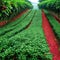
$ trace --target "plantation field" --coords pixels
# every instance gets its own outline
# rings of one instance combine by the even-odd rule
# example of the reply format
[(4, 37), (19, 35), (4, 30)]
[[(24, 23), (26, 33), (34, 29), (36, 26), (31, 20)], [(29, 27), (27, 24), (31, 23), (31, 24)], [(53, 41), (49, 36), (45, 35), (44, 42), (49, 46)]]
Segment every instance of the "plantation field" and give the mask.
[(60, 60), (60, 18), (59, 20), (60, 12), (60, 1), (54, 0), (0, 0), (0, 60)]
[(10, 60), (52, 60), (52, 53), (51, 55), (50, 50), (45, 38), (45, 37), (42, 27), (42, 16), (41, 12), (42, 14), (41, 10), (29, 10), (24, 14), (23, 14), (20, 18), (15, 21), (8, 24), (1, 28), (0, 29), (0, 60), (7, 60), (5, 59)]

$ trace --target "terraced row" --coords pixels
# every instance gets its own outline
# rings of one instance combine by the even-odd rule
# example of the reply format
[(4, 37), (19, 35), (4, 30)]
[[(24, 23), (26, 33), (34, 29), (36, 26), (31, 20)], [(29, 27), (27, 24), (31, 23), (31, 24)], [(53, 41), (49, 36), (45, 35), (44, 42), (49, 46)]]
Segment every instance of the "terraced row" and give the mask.
[[(52, 60), (52, 56), (49, 51), (49, 48), (46, 42), (42, 27), (42, 20), (41, 11), (36, 10), (38, 11), (32, 10), (28, 16), (27, 15), (26, 19), (23, 20), (23, 24), (22, 21), (18, 27), (15, 27), (17, 28), (12, 31), (8, 32), (0, 37), (0, 55), (1, 59), (0, 57), (1, 60), (7, 60), (5, 59), (10, 60), (14, 60), (12, 59), (19, 60)], [(28, 26), (30, 27), (25, 30), (21, 32), (20, 33), (20, 29), (28, 24), (32, 19), (32, 22), (30, 26)], [(16, 33), (17, 32), (19, 33)]]

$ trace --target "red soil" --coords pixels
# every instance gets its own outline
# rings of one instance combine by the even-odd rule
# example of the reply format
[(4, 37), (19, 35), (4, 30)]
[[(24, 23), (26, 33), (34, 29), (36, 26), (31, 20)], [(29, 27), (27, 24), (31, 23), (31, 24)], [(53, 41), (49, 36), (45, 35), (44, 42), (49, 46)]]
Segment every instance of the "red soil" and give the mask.
[(59, 47), (57, 41), (57, 40), (52, 29), (46, 16), (43, 10), (42, 13), (42, 25), (44, 32), (44, 33), (46, 37), (47, 42), (50, 49), (51, 54), (52, 52), (53, 58), (52, 60), (60, 60), (60, 54)]
[(10, 20), (2, 21), (0, 23), (0, 27), (4, 26), (5, 25), (10, 22), (14, 21), (21, 17), (25, 12), (27, 12), (28, 9), (24, 11), (19, 14)]
[(7, 24), (8, 21), (3, 21), (1, 22), (0, 23), (0, 27), (5, 26), (3, 25)]

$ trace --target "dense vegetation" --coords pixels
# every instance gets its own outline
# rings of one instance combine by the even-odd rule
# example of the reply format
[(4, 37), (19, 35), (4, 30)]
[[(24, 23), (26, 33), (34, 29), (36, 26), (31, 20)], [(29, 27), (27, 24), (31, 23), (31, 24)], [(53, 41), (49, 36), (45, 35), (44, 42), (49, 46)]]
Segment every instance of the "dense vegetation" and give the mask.
[[(38, 4), (39, 8), (47, 9), (47, 10), (44, 10), (44, 11), (31, 9), (32, 7), (33, 9), (33, 7), (30, 1), (26, 0), (0, 0), (0, 22), (2, 22), (2, 23), (7, 20), (11, 21), (12, 20), (14, 19), (12, 18), (21, 14), (18, 14), (23, 12), (21, 11), (27, 12), (25, 13), (14, 21), (15, 22), (7, 23), (5, 26), (1, 27), (0, 28), (0, 60), (53, 60), (51, 59), (55, 57), (53, 56), (52, 55), (52, 51), (50, 54), (50, 50), (53, 50), (52, 48), (53, 48), (53, 46), (55, 47), (54, 45), (51, 45), (52, 47), (48, 46), (49, 43), (47, 45), (46, 39), (46, 35), (43, 34), (45, 33), (43, 29), (43, 24), (42, 20), (44, 21), (44, 20), (45, 19), (42, 13), (42, 12), (44, 13), (45, 11), (46, 16), (45, 17), (47, 17), (52, 28), (55, 33), (56, 36), (60, 41), (60, 25), (52, 15), (48, 12), (48, 9), (53, 11), (57, 12), (60, 11), (60, 6), (59, 2), (60, 2), (59, 0), (39, 0), (40, 3)], [(50, 34), (49, 37), (48, 36), (49, 40), (50, 40), (49, 42), (51, 42), (54, 40), (51, 41), (50, 39)], [(56, 38), (54, 39), (58, 40)], [(45, 23), (46, 25), (46, 20)], [(47, 30), (48, 33), (48, 35), (49, 33)], [(41, 19), (43, 18), (44, 18), (44, 19)], [(45, 28), (47, 29), (47, 27)], [(57, 45), (56, 47), (57, 48)]]
[(53, 11), (58, 12), (60, 11), (60, 0), (38, 0), (41, 2), (38, 4), (39, 8), (43, 8), (48, 9)]
[(0, 21), (3, 20), (8, 20), (20, 13), (22, 11), (29, 8), (32, 8), (32, 4), (27, 0), (0, 0)]
[[(44, 34), (42, 27), (42, 19), (41, 10), (38, 11), (37, 9), (37, 11), (33, 10), (29, 10), (28, 12), (21, 16), (22, 17), (17, 20), (11, 23), (10, 23), (2, 28), (0, 28), (0, 60), (52, 60), (52, 56), (49, 51), (50, 50), (47, 44)], [(24, 27), (28, 25), (30, 21), (32, 21), (31, 24), (28, 29), (24, 29)], [(25, 31), (22, 31), (23, 30)]]

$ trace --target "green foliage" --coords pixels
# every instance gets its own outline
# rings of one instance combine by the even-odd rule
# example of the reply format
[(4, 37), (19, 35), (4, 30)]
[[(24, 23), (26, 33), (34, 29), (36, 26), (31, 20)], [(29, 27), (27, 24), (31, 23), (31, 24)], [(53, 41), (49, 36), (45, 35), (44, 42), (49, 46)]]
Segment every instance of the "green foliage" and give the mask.
[[(3, 20), (9, 20), (10, 16), (11, 18), (15, 16), (21, 12), (22, 11), (29, 8), (32, 8), (32, 4), (30, 2), (23, 0), (2, 0), (2, 4), (0, 4), (0, 19), (1, 17), (0, 21)], [(12, 17), (11, 16), (12, 14)]]
[[(31, 10), (33, 11), (29, 11), (22, 16), (22, 17), (15, 21), (15, 23), (13, 22), (7, 25), (2, 28), (0, 28), (0, 60), (52, 60), (52, 56), (50, 52), (48, 51), (50, 50), (47, 44), (44, 34), (42, 27), (42, 17), (40, 9), (39, 11)], [(18, 30), (20, 30), (28, 24), (32, 19), (32, 22), (28, 29), (25, 30), (21, 32)], [(12, 27), (12, 31), (11, 29)], [(20, 21), (22, 22), (19, 22)], [(16, 28), (13, 28), (14, 27)], [(17, 32), (19, 33), (16, 33)], [(2, 34), (3, 33), (5, 34)], [(15, 33), (17, 34), (14, 34)]]
[(43, 8), (48, 9), (55, 11), (57, 11), (57, 13), (60, 9), (60, 0), (44, 0), (38, 4), (39, 8)]

